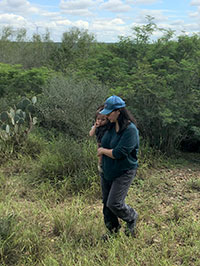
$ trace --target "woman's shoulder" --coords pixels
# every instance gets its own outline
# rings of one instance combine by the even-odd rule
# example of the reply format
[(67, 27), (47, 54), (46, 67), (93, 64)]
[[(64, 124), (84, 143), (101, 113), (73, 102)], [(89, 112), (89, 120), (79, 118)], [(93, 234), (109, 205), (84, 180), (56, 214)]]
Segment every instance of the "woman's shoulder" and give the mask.
[(134, 133), (135, 134), (139, 134), (139, 132), (136, 126), (133, 122), (130, 122), (126, 129), (125, 128), (125, 133), (126, 131), (128, 135), (130, 131), (130, 134)]
[(136, 125), (132, 122), (130, 122), (127, 127), (127, 129), (137, 129)]

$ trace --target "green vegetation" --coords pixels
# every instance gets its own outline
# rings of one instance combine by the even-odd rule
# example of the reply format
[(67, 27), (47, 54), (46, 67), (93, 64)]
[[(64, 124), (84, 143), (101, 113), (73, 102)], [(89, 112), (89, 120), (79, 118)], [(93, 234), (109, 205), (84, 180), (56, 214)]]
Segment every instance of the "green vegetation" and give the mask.
[(2, 63), (0, 63), (0, 82), (1, 88), (0, 93), (0, 97), (8, 97), (13, 98), (18, 96), (22, 96), (40, 94), (42, 91), (42, 87), (44, 86), (47, 79), (50, 75), (52, 71), (51, 71), (44, 67), (38, 68), (33, 68), (28, 70), (24, 70), (21, 65), (10, 65)]
[[(200, 265), (199, 255), (200, 251), (199, 191), (200, 187), (200, 119), (200, 99), (199, 95), (200, 73), (200, 35), (189, 36), (185, 35), (176, 36), (172, 30), (158, 29), (152, 18), (148, 17), (147, 25), (133, 28), (132, 36), (120, 37), (118, 43), (110, 44), (97, 43), (93, 35), (86, 31), (74, 28), (64, 33), (61, 43), (52, 43), (48, 30), (43, 36), (35, 34), (29, 39), (25, 29), (14, 30), (8, 26), (0, 31), (0, 212), (0, 265), (32, 265), (42, 266), (73, 265), (188, 265), (195, 266)], [(104, 244), (100, 236), (106, 231), (103, 223), (100, 181), (97, 169), (96, 142), (87, 135), (93, 122), (96, 108), (104, 102), (105, 98), (112, 94), (117, 94), (125, 99), (129, 108), (137, 119), (141, 142), (138, 172), (127, 199), (139, 213), (136, 238), (125, 237), (123, 222), (121, 233)], [(162, 37), (152, 41), (153, 31), (160, 31)], [(194, 153), (182, 152), (181, 149), (196, 152)]]
[[(147, 17), (147, 24), (143, 26), (132, 28), (132, 36), (120, 37), (119, 42), (112, 44), (101, 44), (96, 42), (94, 36), (87, 31), (74, 28), (63, 34), (61, 43), (53, 43), (48, 32), (42, 36), (35, 34), (29, 40), (25, 30), (16, 31), (8, 27), (1, 30), (0, 37), (0, 90), (0, 112), (11, 102), (15, 103), (16, 98), (20, 96), (42, 96), (49, 91), (54, 94), (56, 100), (62, 95), (66, 86), (65, 98), (70, 97), (74, 105), (79, 86), (81, 92), (88, 94), (92, 93), (92, 85), (96, 88), (98, 95), (102, 90), (102, 98), (93, 99), (94, 106), (98, 106), (109, 94), (116, 94), (124, 98), (138, 121), (141, 136), (148, 142), (150, 146), (169, 154), (189, 143), (193, 143), (193, 147), (200, 142), (199, 102), (200, 44), (199, 35), (188, 36), (184, 34), (176, 37), (174, 31), (158, 28), (151, 17)], [(160, 32), (161, 37), (152, 41), (152, 37), (155, 31)], [(74, 80), (69, 81), (70, 85), (63, 84), (63, 92), (61, 88), (64, 78)], [(67, 121), (61, 119), (64, 127), (71, 124), (65, 115)], [(48, 96), (49, 106), (54, 109), (54, 105)], [(61, 110), (66, 112), (66, 107), (62, 102)], [(85, 108), (89, 107), (88, 114), (91, 108), (85, 102)], [(53, 92), (53, 88), (58, 86), (58, 90)], [(52, 110), (49, 110), (48, 115), (53, 115)], [(107, 88), (106, 96), (103, 87)], [(28, 65), (25, 60), (29, 56)], [(73, 87), (76, 87), (76, 97)], [(198, 144), (195, 151), (199, 151)], [(88, 93), (85, 92), (88, 86)]]
[[(19, 158), (10, 160), (1, 165), (0, 176), (0, 217), (0, 265), (150, 265), (199, 265), (200, 236), (199, 205), (199, 183), (200, 171), (199, 162), (193, 163), (189, 159), (177, 158), (172, 158), (173, 163), (160, 155), (149, 152), (147, 158), (140, 160), (140, 167), (136, 178), (131, 188), (127, 199), (140, 213), (136, 238), (127, 238), (124, 233), (125, 224), (122, 223), (123, 227), (119, 235), (110, 239), (109, 242), (102, 242), (101, 235), (106, 231), (103, 223), (100, 182), (96, 167), (96, 145), (92, 140), (87, 143), (82, 143), (80, 149), (77, 149), (78, 144), (59, 136), (60, 140), (51, 139), (48, 143), (41, 133), (33, 132), (28, 138), (29, 143), (20, 154)], [(200, 160), (199, 156), (191, 154), (191, 159), (196, 158)], [(144, 152), (148, 147), (141, 148)]]
[(0, 115), (0, 146), (1, 144), (0, 151), (0, 162), (7, 159), (5, 155), (12, 154), (16, 154), (23, 146), (26, 141), (28, 135), (31, 131), (33, 127), (37, 122), (37, 117), (34, 116), (35, 110), (35, 105), (38, 99), (34, 96), (31, 101), (27, 98), (23, 98), (19, 103), (8, 111), (3, 111)]

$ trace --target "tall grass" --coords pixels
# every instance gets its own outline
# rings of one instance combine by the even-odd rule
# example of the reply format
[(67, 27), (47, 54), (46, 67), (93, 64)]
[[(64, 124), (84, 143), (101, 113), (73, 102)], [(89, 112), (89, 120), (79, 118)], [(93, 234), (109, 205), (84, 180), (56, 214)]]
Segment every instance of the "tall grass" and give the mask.
[(16, 158), (12, 158), (1, 165), (0, 172), (0, 265), (35, 265), (39, 266), (74, 265), (147, 265), (151, 266), (160, 265), (200, 265), (199, 253), (200, 249), (199, 188), (200, 166), (197, 164), (182, 160), (172, 163), (141, 144), (140, 159), (140, 168), (127, 196), (127, 203), (134, 207), (139, 213), (139, 217), (135, 238), (126, 237), (124, 233), (125, 223), (121, 220), (122, 228), (119, 234), (104, 242), (101, 239), (102, 234), (106, 232), (103, 221), (100, 185), (100, 180), (97, 170), (96, 143), (90, 139), (79, 142), (65, 136), (50, 138), (46, 142), (38, 133), (31, 136), (27, 145)]
[(99, 178), (97, 170), (97, 147), (95, 142), (86, 140), (82, 141), (76, 141), (69, 137), (65, 137), (61, 136), (56, 139), (54, 139), (49, 143), (44, 152), (40, 154), (31, 174), (32, 176), (28, 179), (34, 183), (49, 182), (54, 185), (58, 188), (62, 189), (64, 188), (70, 193), (80, 192), (93, 186)]

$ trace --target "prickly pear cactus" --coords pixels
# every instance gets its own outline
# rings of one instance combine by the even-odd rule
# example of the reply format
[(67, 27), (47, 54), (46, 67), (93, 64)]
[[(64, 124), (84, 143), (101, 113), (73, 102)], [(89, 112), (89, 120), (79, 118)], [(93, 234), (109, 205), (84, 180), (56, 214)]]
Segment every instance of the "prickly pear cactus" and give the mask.
[(25, 98), (23, 99), (18, 103), (16, 107), (18, 108), (16, 109), (19, 109), (23, 111), (25, 111), (26, 107), (30, 104), (31, 104), (31, 101), (29, 99)]
[(0, 119), (3, 123), (9, 121), (9, 117), (8, 112), (5, 111), (0, 114)]
[(35, 105), (38, 99), (34, 96), (30, 101), (28, 98), (23, 98), (14, 108), (10, 108), (10, 109), (11, 110), (0, 113), (0, 137), (3, 141), (12, 140), (17, 144), (19, 144), (19, 142), (24, 140), (33, 127), (37, 122), (37, 118), (35, 116), (34, 118), (35, 109)]

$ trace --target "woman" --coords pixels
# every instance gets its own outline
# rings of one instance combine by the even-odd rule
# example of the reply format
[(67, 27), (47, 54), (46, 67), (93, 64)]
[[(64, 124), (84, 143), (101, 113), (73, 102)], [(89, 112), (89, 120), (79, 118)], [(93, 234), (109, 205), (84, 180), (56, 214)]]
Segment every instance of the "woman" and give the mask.
[(138, 215), (135, 210), (125, 203), (125, 198), (127, 195), (128, 190), (136, 174), (137, 168), (138, 167), (137, 154), (139, 146), (139, 135), (136, 127), (134, 118), (125, 107), (126, 105), (124, 101), (120, 97), (113, 95), (105, 101), (104, 109), (100, 113), (107, 116), (111, 124), (110, 128), (105, 133), (102, 139), (102, 146), (98, 150), (98, 156), (102, 156), (103, 169), (103, 173), (101, 177), (101, 182), (103, 201), (103, 212), (105, 224), (110, 233), (117, 233), (121, 226), (118, 220), (120, 218), (126, 222), (126, 235), (130, 235), (134, 236), (134, 231)]

